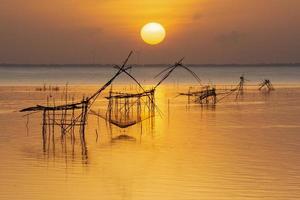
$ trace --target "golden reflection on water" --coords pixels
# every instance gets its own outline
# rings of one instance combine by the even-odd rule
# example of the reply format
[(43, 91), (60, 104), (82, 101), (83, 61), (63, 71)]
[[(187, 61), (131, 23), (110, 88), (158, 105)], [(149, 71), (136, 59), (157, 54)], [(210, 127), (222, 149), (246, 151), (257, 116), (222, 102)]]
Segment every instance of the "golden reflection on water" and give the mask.
[[(249, 89), (239, 103), (229, 99), (213, 107), (204, 107), (194, 104), (187, 104), (187, 99), (183, 97), (176, 97), (178, 91), (187, 89), (174, 86), (164, 86), (156, 92), (156, 103), (163, 114), (157, 116), (152, 124), (148, 120), (124, 130), (107, 124), (105, 120), (89, 115), (85, 145), (78, 139), (73, 146), (69, 140), (61, 141), (58, 134), (55, 140), (55, 151), (51, 145), (50, 151), (43, 152), (41, 133), (41, 118), (39, 114), (30, 116), (28, 126), (30, 131), (26, 134), (26, 120), (19, 112), (12, 112), (44, 101), (44, 94), (32, 90), (1, 88), (0, 143), (1, 162), (0, 167), (0, 199), (162, 199), (298, 199), (300, 195), (300, 140), (299, 107), (300, 92), (299, 88), (279, 89), (267, 95)], [(74, 93), (81, 99), (83, 90), (88, 88), (73, 88)], [(102, 99), (95, 106), (103, 112), (106, 108)], [(90, 87), (91, 94), (96, 87)], [(97, 141), (96, 129), (98, 133)]]

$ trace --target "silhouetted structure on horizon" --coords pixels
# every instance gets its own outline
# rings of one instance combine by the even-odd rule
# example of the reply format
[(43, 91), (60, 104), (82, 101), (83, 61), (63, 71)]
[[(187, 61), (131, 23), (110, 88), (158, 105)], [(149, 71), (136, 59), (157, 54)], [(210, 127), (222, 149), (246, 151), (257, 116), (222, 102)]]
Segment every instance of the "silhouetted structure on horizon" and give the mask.
[(270, 80), (269, 79), (265, 79), (261, 84), (260, 82), (259, 89), (260, 91), (265, 88), (266, 88), (266, 90), (270, 92), (271, 91), (275, 90), (275, 89), (272, 84)]

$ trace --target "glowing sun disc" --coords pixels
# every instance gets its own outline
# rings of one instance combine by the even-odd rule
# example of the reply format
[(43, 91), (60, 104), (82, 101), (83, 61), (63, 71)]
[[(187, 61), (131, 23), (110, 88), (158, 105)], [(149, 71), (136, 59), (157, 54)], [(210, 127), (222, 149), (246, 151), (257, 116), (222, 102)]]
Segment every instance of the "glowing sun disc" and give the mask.
[(166, 33), (165, 29), (164, 28), (161, 24), (153, 22), (152, 22), (143, 26), (140, 33), (142, 38), (144, 42), (151, 45), (155, 45), (160, 43), (165, 39)]

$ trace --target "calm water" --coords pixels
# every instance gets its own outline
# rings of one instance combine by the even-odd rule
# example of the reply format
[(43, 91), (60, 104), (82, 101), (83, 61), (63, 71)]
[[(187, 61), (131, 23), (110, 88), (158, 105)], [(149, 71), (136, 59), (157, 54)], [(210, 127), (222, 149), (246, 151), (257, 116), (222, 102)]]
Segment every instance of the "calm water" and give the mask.
[[(135, 199), (196, 199), (214, 200), (231, 199), (276, 199), (281, 200), (300, 199), (300, 87), (296, 87), (300, 72), (299, 68), (255, 68), (237, 68), (230, 73), (224, 68), (201, 68), (196, 71), (204, 81), (209, 80), (219, 83), (235, 84), (240, 74), (245, 73), (251, 84), (255, 84), (263, 78), (267, 77), (274, 81), (277, 90), (270, 94), (260, 93), (254, 88), (247, 90), (243, 98), (236, 102), (230, 97), (213, 108), (196, 105), (188, 105), (185, 97), (176, 97), (178, 92), (187, 90), (185, 86), (179, 87), (176, 80), (180, 74), (174, 74), (173, 79), (159, 88), (156, 94), (156, 103), (163, 114), (156, 117), (152, 126), (147, 120), (126, 130), (122, 130), (113, 126), (111, 130), (104, 120), (89, 116), (86, 138), (87, 153), (83, 155), (80, 140), (73, 145), (68, 141), (61, 143), (58, 135), (55, 139), (55, 150), (43, 151), (41, 133), (41, 114), (32, 115), (28, 119), (16, 111), (22, 108), (38, 104), (44, 104), (47, 93), (35, 91), (35, 87), (23, 86), (19, 85), (41, 84), (44, 82), (54, 84), (63, 84), (66, 80), (71, 84), (70, 92), (79, 98), (94, 92), (98, 86), (87, 86), (75, 87), (76, 83), (84, 83), (91, 85), (105, 81), (104, 76), (113, 72), (102, 69), (86, 72), (79, 68), (73, 69), (68, 79), (63, 79), (67, 69), (42, 69), (1, 69), (0, 106), (0, 199), (24, 199), (28, 200), (55, 199)], [(138, 71), (137, 76), (149, 83), (148, 72), (144, 74)], [(117, 140), (119, 135), (129, 135), (131, 140)], [(100, 98), (97, 106), (102, 112), (105, 108)], [(190, 78), (180, 78), (184, 83), (192, 82)], [(148, 71), (152, 77), (158, 70), (152, 70)], [(96, 142), (96, 129), (99, 134)], [(124, 78), (119, 82), (125, 82)]]
[[(89, 66), (81, 67), (76, 66), (74, 67), (59, 67), (55, 66), (45, 67), (0, 67), (0, 85), (42, 85), (43, 83), (52, 84), (64, 84), (68, 82), (75, 85), (97, 85), (104, 82), (117, 71), (111, 67), (87, 67)], [(194, 67), (196, 66), (190, 68), (201, 77), (202, 83), (227, 84), (235, 84), (238, 77), (243, 73), (249, 81), (249, 84), (256, 84), (267, 78), (272, 80), (272, 82), (282, 84), (300, 84), (300, 66), (272, 67)], [(130, 72), (139, 80), (145, 84), (153, 84), (158, 82), (158, 80), (152, 78), (156, 75), (164, 68), (156, 66), (154, 67), (149, 66), (145, 67), (137, 66)], [(193, 79), (191, 78), (190, 74), (182, 69), (179, 69), (174, 72), (166, 82), (171, 83), (193, 83)], [(128, 79), (124, 76), (120, 76), (117, 83), (127, 83)]]

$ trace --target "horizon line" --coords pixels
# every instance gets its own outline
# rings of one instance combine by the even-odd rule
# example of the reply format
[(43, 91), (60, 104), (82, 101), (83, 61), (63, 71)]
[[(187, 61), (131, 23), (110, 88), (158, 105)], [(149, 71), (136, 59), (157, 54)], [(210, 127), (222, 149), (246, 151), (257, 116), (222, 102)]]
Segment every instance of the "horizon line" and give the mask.
[[(285, 62), (281, 63), (219, 63), (221, 64), (215, 63), (190, 63), (184, 65), (195, 66), (300, 66), (300, 62)], [(32, 66), (36, 67), (41, 66), (96, 66), (112, 66), (117, 64), (109, 63), (104, 64), (98, 63), (0, 63), (1, 68), (2, 67), (9, 66)], [(173, 64), (161, 63), (156, 63), (150, 64), (152, 63), (140, 64), (134, 63), (128, 65), (137, 66), (168, 66)]]

